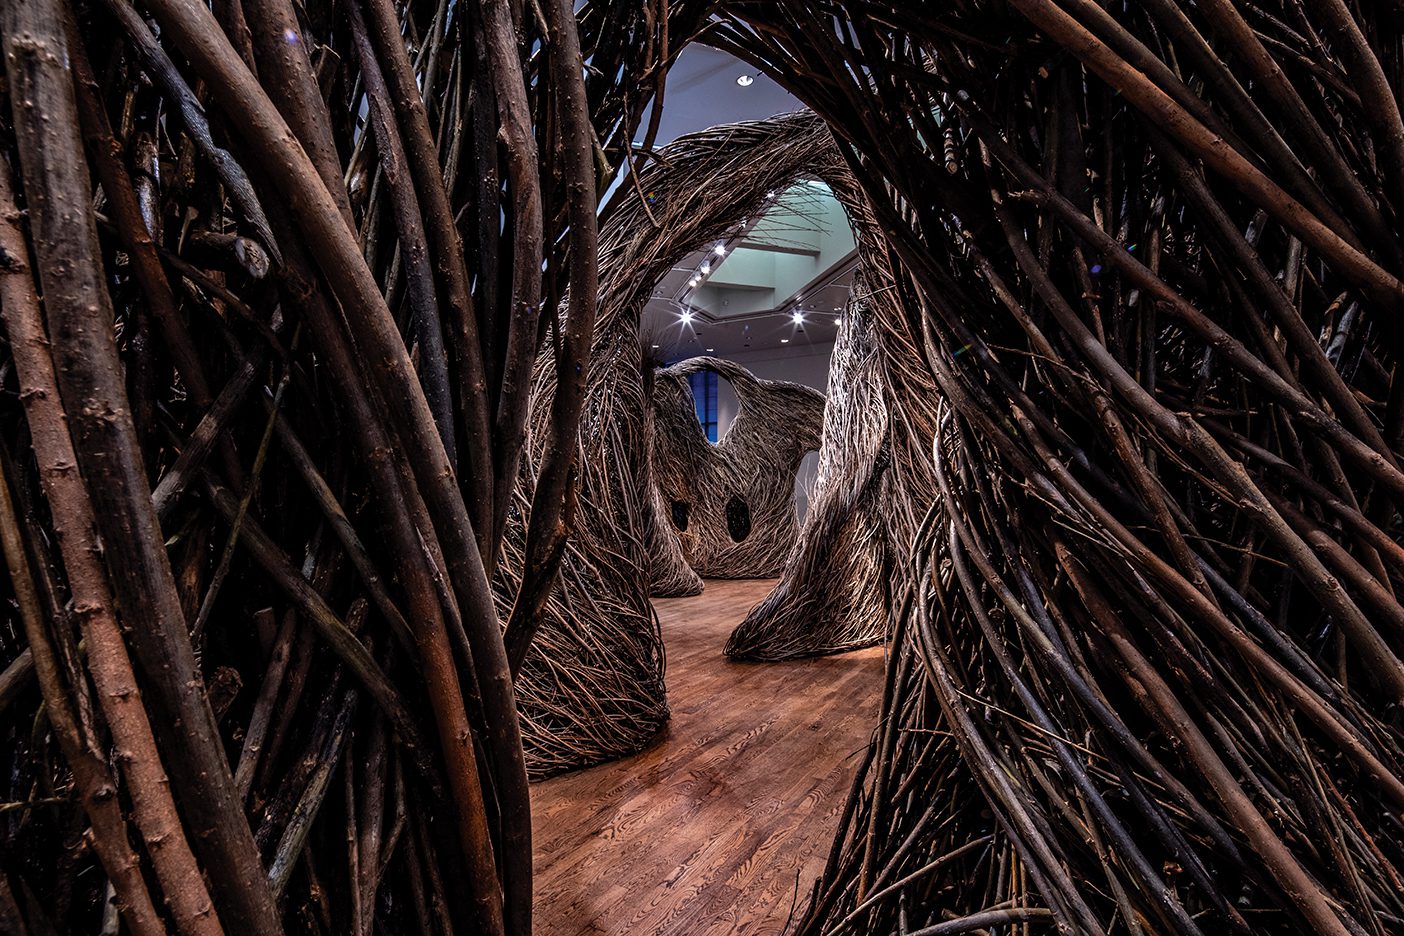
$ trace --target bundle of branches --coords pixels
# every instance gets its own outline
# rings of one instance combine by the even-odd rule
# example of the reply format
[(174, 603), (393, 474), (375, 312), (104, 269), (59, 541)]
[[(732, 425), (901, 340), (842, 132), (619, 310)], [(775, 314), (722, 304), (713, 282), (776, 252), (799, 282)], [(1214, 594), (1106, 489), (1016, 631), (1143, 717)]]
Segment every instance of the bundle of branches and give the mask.
[[(1386, 934), (1404, 928), (1404, 739), (1396, 719), (1404, 694), (1400, 443), (1404, 428), (1404, 381), (1399, 374), (1404, 138), (1400, 117), (1400, 21), (1387, 4), (1175, 2), (1102, 5), (1083, 0), (970, 1), (946, 6), (858, 0), (789, 6), (737, 4), (712, 40), (754, 60), (811, 104), (830, 124), (890, 243), (914, 357), (883, 347), (891, 368), (922, 360), (935, 391), (921, 399), (918, 374), (894, 417), (894, 463), (913, 506), (929, 505), (896, 606), (883, 720), (801, 931), (950, 933), (1017, 924), (1074, 932)], [(942, 431), (904, 418), (945, 406)]]
[[(238, 0), (208, 6), (188, 0), (102, 3), (0, 2), (6, 77), (0, 152), (0, 303), (6, 334), (0, 533), (12, 590), (0, 636), (0, 742), (5, 763), (0, 926), (18, 931), (197, 932), (529, 932), (531, 847), (526, 771), (506, 647), (528, 643), (535, 616), (500, 624), (489, 582), (505, 561), (520, 562), (518, 607), (537, 608), (559, 554), (595, 305), (597, 197), (622, 162), (673, 57), (704, 11), (702, 3), (570, 4), (483, 4)], [(563, 379), (534, 459), (530, 502), (516, 500), (532, 374), (541, 346)], [(528, 517), (520, 551), (504, 557), (502, 542), (512, 511)]]
[(875, 644), (883, 639), (887, 617), (885, 593), (890, 574), (883, 516), (886, 457), (887, 413), (882, 398), (881, 362), (875, 340), (866, 275), (860, 274), (839, 323), (832, 353), (817, 474), (808, 512), (775, 589), (745, 617), (729, 637), (724, 652), (731, 658), (754, 660), (777, 660), (839, 652)]
[[(644, 513), (646, 538), (649, 548), (648, 570), (650, 581), (650, 594), (655, 597), (682, 597), (700, 594), (704, 587), (701, 578), (688, 562), (671, 516), (671, 506), (665, 502), (654, 473), (653, 458), (657, 438), (656, 419), (653, 406), (649, 402), (644, 409), (645, 474), (640, 480), (648, 506)], [(660, 361), (646, 361), (642, 387), (647, 401), (653, 400), (653, 380), (658, 370), (665, 365)]]
[[(653, 457), (654, 479), (689, 564), (700, 576), (722, 578), (758, 578), (777, 575), (796, 540), (798, 523), (794, 494), (797, 473), (805, 454), (819, 448), (825, 395), (812, 388), (788, 381), (759, 379), (739, 364), (719, 358), (695, 357), (654, 372), (652, 403), (655, 431)], [(711, 444), (699, 423), (688, 377), (709, 371), (729, 381), (739, 404), (731, 425), (719, 441)]]
[[(669, 719), (662, 636), (649, 599), (648, 566), (633, 563), (633, 554), (611, 551), (618, 541), (596, 539), (596, 531), (627, 532), (629, 528), (596, 527), (578, 522), (562, 554), (557, 584), (537, 614), (537, 629), (515, 681), (528, 775), (533, 781), (634, 753), (653, 740)], [(520, 527), (510, 527), (497, 580), (504, 614), (509, 590), (520, 587), (519, 571), (522, 567)], [(572, 504), (571, 509), (583, 512), (585, 504)]]

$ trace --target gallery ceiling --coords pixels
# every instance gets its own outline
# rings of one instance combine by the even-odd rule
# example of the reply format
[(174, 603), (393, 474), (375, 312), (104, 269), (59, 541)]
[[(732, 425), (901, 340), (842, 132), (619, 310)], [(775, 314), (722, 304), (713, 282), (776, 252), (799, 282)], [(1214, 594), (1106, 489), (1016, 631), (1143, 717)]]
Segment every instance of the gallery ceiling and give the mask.
[[(701, 246), (661, 278), (643, 312), (642, 329), (657, 357), (671, 361), (703, 353), (726, 357), (753, 352), (803, 350), (832, 345), (837, 317), (847, 299), (856, 260), (852, 235), (840, 206), (823, 183), (803, 180), (785, 190), (773, 193), (765, 209), (722, 241)], [(681, 135), (723, 123), (762, 118), (800, 109), (802, 105), (774, 82), (727, 53), (694, 44), (683, 53), (669, 75), (658, 139), (659, 146)]]

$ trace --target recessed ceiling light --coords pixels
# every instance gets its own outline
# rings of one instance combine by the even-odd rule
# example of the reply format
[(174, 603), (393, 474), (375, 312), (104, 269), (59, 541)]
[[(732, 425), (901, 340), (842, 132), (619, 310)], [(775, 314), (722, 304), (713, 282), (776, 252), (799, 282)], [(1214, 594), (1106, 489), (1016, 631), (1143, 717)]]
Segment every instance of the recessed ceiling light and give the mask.
[(698, 286), (700, 282), (700, 277), (694, 276), (689, 280), (689, 284), (692, 288)]
[(792, 320), (795, 325), (803, 325), (805, 320), (802, 310), (795, 310), (792, 315)]
[(681, 323), (684, 325), (691, 325), (693, 320), (693, 316), (691, 311), (686, 311), (686, 310), (681, 313)]
[(657, 344), (653, 344), (652, 347), (654, 349), (659, 349), (661, 345)]
[(718, 242), (714, 248), (714, 253), (719, 256), (724, 256), (726, 252), (726, 245), (722, 242)]
[(705, 261), (701, 264), (700, 271), (702, 275), (706, 275), (710, 274), (711, 270), (710, 262)]
[(786, 338), (781, 338), (779, 342), (783, 344), (785, 343), (789, 343), (790, 339)]
[(753, 84), (754, 80), (753, 76), (749, 74), (742, 74), (736, 78), (736, 83), (742, 87), (747, 87)]
[(710, 353), (715, 351), (715, 349), (713, 348), (707, 348), (706, 351)]

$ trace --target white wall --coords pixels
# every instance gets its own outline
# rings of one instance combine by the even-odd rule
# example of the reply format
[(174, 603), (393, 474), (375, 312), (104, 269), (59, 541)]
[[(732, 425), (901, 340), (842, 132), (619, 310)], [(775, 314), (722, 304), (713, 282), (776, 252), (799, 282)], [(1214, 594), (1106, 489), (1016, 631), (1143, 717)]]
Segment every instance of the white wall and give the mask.
[[(741, 364), (760, 379), (785, 380), (810, 386), (824, 392), (828, 382), (830, 361), (833, 345), (831, 341), (825, 344), (800, 346), (794, 349), (743, 352), (727, 355), (729, 359)], [(808, 496), (813, 484), (817, 468), (817, 453), (810, 453), (805, 458), (796, 478), (796, 498), (801, 522), (807, 512)], [(722, 437), (735, 417), (738, 405), (734, 391), (724, 379), (719, 379), (718, 394), (718, 438)]]

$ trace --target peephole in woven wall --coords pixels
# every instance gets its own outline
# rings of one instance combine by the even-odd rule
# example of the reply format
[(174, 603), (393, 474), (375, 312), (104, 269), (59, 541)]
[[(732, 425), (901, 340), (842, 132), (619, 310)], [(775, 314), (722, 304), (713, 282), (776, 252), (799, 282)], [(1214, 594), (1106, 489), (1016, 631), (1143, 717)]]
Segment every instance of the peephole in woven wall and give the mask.
[[(767, 577), (778, 574), (798, 535), (794, 489), (797, 472), (805, 455), (819, 447), (825, 398), (819, 391), (796, 383), (758, 379), (739, 364), (713, 357), (696, 357), (655, 371), (653, 376), (654, 454), (653, 470), (659, 501), (688, 563), (702, 577), (729, 578)], [(730, 382), (738, 402), (738, 414), (717, 442), (711, 442), (699, 419), (689, 377), (709, 372)]]

